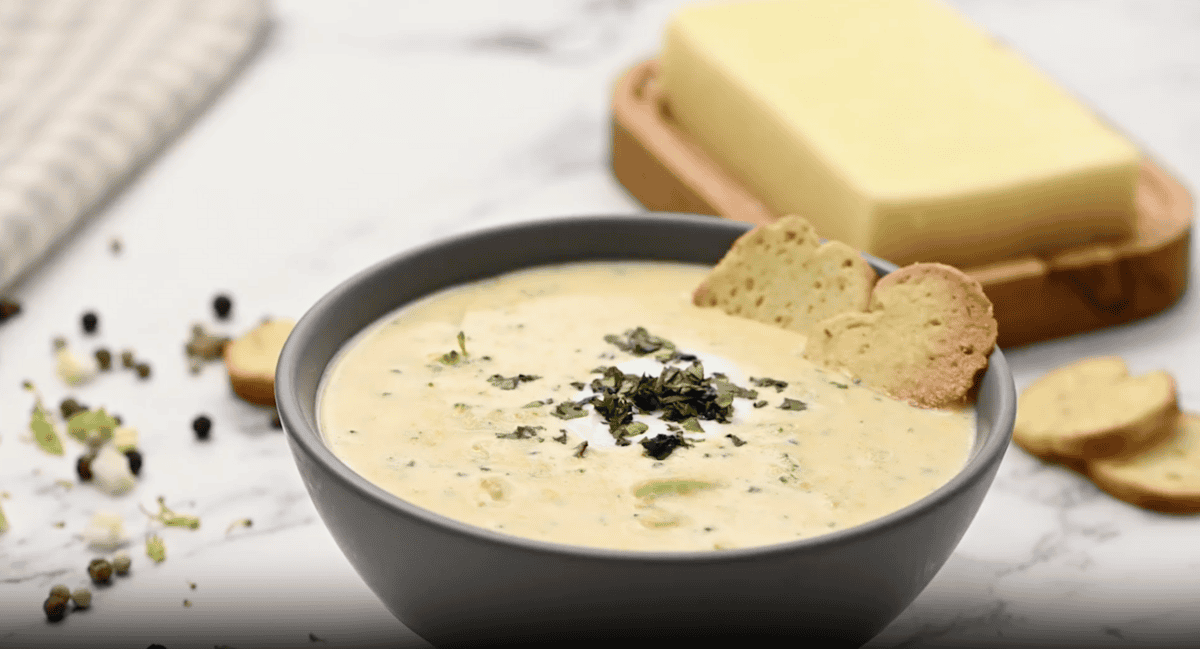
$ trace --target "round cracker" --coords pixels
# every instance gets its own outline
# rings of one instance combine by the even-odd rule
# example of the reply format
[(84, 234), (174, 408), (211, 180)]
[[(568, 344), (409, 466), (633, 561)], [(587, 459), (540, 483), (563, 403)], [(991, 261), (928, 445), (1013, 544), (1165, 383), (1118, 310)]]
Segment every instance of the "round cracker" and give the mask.
[(877, 274), (857, 251), (841, 242), (832, 241), (822, 244), (811, 224), (799, 216), (786, 216), (771, 224), (757, 227), (738, 238), (730, 250), (693, 294), (693, 304), (704, 307), (718, 307), (730, 314), (755, 320), (805, 334), (818, 322), (839, 313), (866, 310)]
[(996, 341), (997, 327), (991, 304), (978, 282), (953, 267), (935, 263), (918, 263), (902, 268), (880, 279), (874, 287), (868, 313), (845, 313), (821, 322), (811, 332), (804, 352), (806, 357), (825, 366), (847, 371), (871, 386), (922, 407), (940, 407), (963, 402), (986, 363)]
[(1098, 487), (1117, 498), (1139, 507), (1167, 513), (1200, 513), (1200, 414), (1183, 413), (1176, 416), (1169, 435), (1154, 446), (1128, 458), (1095, 460), (1087, 462), (1086, 473)]
[(1026, 388), (1020, 396), (1013, 436), (1014, 442), (1029, 453), (1050, 461), (1079, 460), (1130, 455), (1154, 443), (1172, 430), (1178, 409), (1175, 380), (1165, 371), (1152, 372), (1135, 377), (1130, 376), (1124, 360), (1115, 356), (1083, 359), (1050, 372)]

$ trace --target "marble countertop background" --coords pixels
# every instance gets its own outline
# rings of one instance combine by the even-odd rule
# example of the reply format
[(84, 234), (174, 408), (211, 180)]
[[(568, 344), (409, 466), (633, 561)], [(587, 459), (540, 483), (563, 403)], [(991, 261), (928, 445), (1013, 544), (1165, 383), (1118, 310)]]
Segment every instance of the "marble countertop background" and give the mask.
[[(666, 0), (360, 1), (276, 1), (274, 28), (258, 58), (202, 118), (102, 212), (86, 222), (45, 263), (11, 291), (24, 312), (0, 326), (0, 490), (11, 529), (0, 537), (0, 647), (323, 647), (428, 646), (389, 615), (350, 568), (315, 513), (270, 413), (233, 399), (219, 364), (190, 375), (182, 348), (194, 321), (236, 335), (267, 315), (298, 317), (324, 292), (372, 262), (447, 234), (538, 217), (640, 211), (607, 168), (611, 85), (628, 66), (654, 55), (664, 23), (680, 2)], [(1200, 643), (1200, 519), (1148, 513), (1113, 500), (1070, 471), (1042, 464), (1014, 447), (961, 546), (925, 592), (869, 647), (1194, 646)], [(1190, 187), (1200, 182), (1200, 3), (1183, 0), (955, 0), (954, 5), (1045, 69), (1128, 133)], [(91, 405), (107, 405), (140, 430), (145, 463), (136, 491), (115, 499), (73, 482), (76, 445), (69, 441), (67, 457), (50, 457), (25, 440), (31, 399), (20, 384), (33, 380), (53, 405), (69, 394)], [(1019, 389), (1052, 367), (1086, 355), (1122, 354), (1135, 372), (1165, 367), (1177, 377), (1184, 408), (1200, 409), (1200, 308), (1193, 290), (1168, 313), (1127, 326), (1009, 351)], [(90, 552), (79, 535), (92, 512), (102, 508), (122, 513), (135, 540), (133, 574), (95, 592), (93, 608), (49, 625), (40, 607), (51, 584), (84, 585)], [(75, 350), (132, 348), (154, 368), (145, 382), (124, 370), (71, 390), (55, 376), (51, 340), (64, 335)], [(138, 506), (153, 508), (160, 494), (175, 508), (202, 516), (199, 530), (165, 529), (168, 560), (155, 566), (142, 553), (141, 538), (150, 525)], [(214, 321), (209, 302), (220, 291), (234, 297), (234, 317), (225, 323)], [(196, 442), (189, 423), (202, 412), (214, 420), (211, 440)], [(85, 337), (78, 320), (89, 309), (100, 315), (99, 333)], [(244, 517), (254, 526), (226, 531)]]

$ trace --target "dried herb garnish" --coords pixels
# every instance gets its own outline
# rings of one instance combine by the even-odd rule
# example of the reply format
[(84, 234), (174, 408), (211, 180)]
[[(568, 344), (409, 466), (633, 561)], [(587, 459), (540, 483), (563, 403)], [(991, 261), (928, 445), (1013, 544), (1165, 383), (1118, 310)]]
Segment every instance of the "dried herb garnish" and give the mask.
[(509, 433), (497, 433), (495, 437), (503, 439), (528, 439), (538, 437), (538, 431), (545, 429), (541, 426), (517, 426), (513, 432)]
[(8, 530), (9, 526), (7, 519), (3, 511), (2, 507), (0, 507), (0, 533), (3, 533)]
[(671, 342), (661, 337), (651, 334), (643, 327), (637, 327), (634, 329), (625, 331), (622, 336), (609, 334), (604, 337), (605, 341), (616, 346), (619, 350), (638, 356), (644, 356), (658, 352), (654, 357), (661, 362), (666, 362), (676, 357), (676, 346)]
[(728, 434), (725, 436), (731, 440), (735, 447), (739, 447), (748, 443), (737, 436), (733, 434)]
[(548, 398), (543, 400), (536, 400), (528, 403), (521, 407), (525, 408), (533, 408), (553, 404), (554, 400), (552, 398)]
[(453, 350), (443, 355), (439, 358), (440, 362), (447, 365), (455, 365), (468, 357), (468, 353), (465, 346), (465, 334), (461, 330), (457, 335), (458, 346), (461, 351)]
[(98, 446), (111, 439), (115, 428), (119, 425), (116, 419), (107, 413), (103, 407), (95, 410), (83, 410), (72, 415), (67, 423), (68, 434), (81, 442), (94, 446)]
[(166, 551), (164, 541), (157, 535), (152, 535), (146, 539), (146, 552), (147, 556), (157, 563), (163, 562), (166, 557)]
[(844, 383), (837, 382), (831, 381), (830, 384), (840, 389), (848, 389), (849, 385)]
[(677, 447), (688, 445), (681, 435), (675, 435), (659, 434), (655, 436), (645, 438), (639, 443), (645, 448), (645, 454), (657, 460), (662, 460), (667, 458)]
[(505, 377), (499, 374), (494, 374), (487, 379), (488, 383), (502, 390), (515, 390), (521, 383), (530, 382), (540, 379), (542, 377), (535, 375), (518, 374), (511, 377)]
[(788, 386), (788, 382), (765, 377), (751, 377), (750, 380), (751, 384), (757, 387), (764, 388), (775, 388), (776, 392), (781, 392)]
[(180, 514), (172, 510), (165, 505), (165, 499), (161, 496), (157, 500), (160, 510), (158, 514), (152, 514), (139, 506), (146, 515), (168, 527), (186, 527), (190, 529), (198, 529), (200, 525), (200, 519), (192, 515)]
[(753, 406), (755, 408), (759, 408), (766, 407), (770, 403), (766, 400), (754, 401)]
[(796, 399), (784, 398), (783, 402), (778, 407), (779, 409), (795, 411), (802, 411), (807, 409), (807, 405), (802, 401)]
[(551, 414), (563, 420), (567, 420), (584, 417), (588, 414), (582, 407), (582, 402), (579, 404), (568, 400), (559, 403), (554, 409)]
[(611, 431), (618, 444), (623, 446), (631, 444), (627, 438), (635, 437), (644, 433), (648, 430), (649, 426), (641, 422), (631, 422), (617, 427)]
[(575, 448), (574, 457), (582, 459), (589, 445), (588, 441), (585, 440)]
[(552, 437), (553, 441), (566, 445), (568, 438), (567, 431), (564, 429), (560, 429), (560, 435), (553, 438)]

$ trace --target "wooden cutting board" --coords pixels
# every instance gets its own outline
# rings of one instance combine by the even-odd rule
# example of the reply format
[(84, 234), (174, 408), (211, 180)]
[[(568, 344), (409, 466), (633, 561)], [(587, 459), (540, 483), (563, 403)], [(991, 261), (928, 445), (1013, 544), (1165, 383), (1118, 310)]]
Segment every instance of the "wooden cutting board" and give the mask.
[[(1192, 197), (1177, 180), (1148, 158), (1143, 162), (1137, 197), (1138, 217), (1134, 235), (1127, 240), (1066, 250), (1049, 256), (1025, 256), (963, 270), (978, 280), (993, 303), (999, 326), (999, 344), (1003, 347), (1016, 346), (1128, 322), (1160, 312), (1178, 301), (1186, 288), (1189, 266), (1189, 244), (1193, 213)], [(715, 215), (756, 224), (768, 223), (778, 218), (742, 184), (702, 150), (672, 119), (656, 82), (657, 61), (651, 59), (634, 67), (617, 83), (613, 102), (612, 163), (614, 174), (627, 190), (649, 210)]]

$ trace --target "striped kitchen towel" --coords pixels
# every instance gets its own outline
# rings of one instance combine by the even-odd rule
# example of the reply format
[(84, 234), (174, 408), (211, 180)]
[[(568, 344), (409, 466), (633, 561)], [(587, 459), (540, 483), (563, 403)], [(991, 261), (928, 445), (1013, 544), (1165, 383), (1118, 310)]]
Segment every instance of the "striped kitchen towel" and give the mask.
[(0, 0), (0, 290), (4, 289), (46, 253), (74, 225), (116, 191), (160, 150), (205, 106), (257, 48), (268, 25), (267, 0)]

